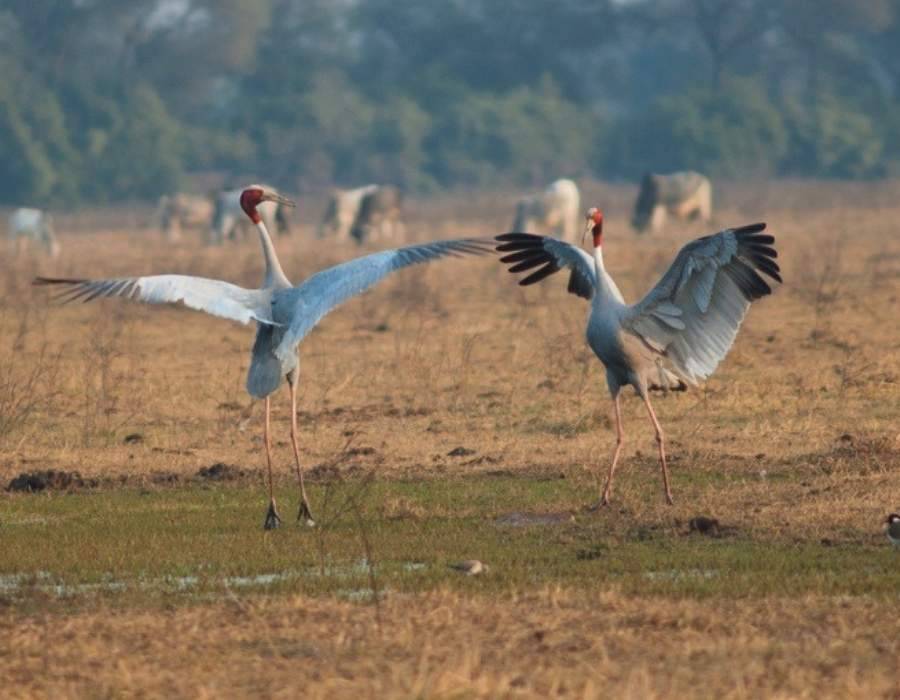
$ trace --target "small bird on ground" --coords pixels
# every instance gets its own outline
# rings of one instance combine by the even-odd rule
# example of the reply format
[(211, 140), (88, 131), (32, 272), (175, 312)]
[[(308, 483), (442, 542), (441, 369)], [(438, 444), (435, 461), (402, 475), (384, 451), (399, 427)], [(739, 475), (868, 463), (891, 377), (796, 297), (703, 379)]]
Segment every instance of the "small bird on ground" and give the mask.
[(538, 268), (520, 281), (520, 285), (531, 285), (565, 268), (570, 268), (568, 291), (591, 302), (591, 310), (586, 333), (588, 344), (605, 367), (607, 383), (614, 406), (616, 443), (606, 483), (597, 506), (609, 503), (614, 474), (624, 439), (620, 407), (620, 390), (630, 384), (643, 401), (655, 432), (666, 502), (672, 504), (663, 432), (649, 399), (649, 390), (657, 387), (674, 391), (707, 378), (728, 353), (750, 304), (773, 291), (761, 274), (781, 283), (773, 235), (764, 234), (765, 222), (725, 230), (698, 239), (684, 246), (660, 281), (636, 304), (628, 305), (605, 268), (603, 254), (603, 214), (597, 207), (587, 211), (587, 227), (593, 233), (593, 255), (555, 238), (513, 231), (496, 237), (502, 262), (510, 265), (509, 272), (517, 273)]
[(467, 560), (458, 563), (448, 564), (449, 568), (453, 569), (470, 576), (479, 575), (488, 571), (488, 566), (477, 560)]
[(900, 548), (900, 514), (892, 513), (886, 517), (886, 531), (888, 539), (894, 547)]

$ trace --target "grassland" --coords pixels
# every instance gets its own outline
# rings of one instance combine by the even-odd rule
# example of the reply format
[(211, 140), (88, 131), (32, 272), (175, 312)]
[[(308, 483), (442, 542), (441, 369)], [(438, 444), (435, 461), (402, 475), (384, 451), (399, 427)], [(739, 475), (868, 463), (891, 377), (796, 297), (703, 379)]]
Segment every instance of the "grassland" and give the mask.
[[(407, 697), (898, 696), (900, 553), (891, 550), (881, 528), (885, 513), (900, 508), (900, 239), (900, 184), (856, 185), (785, 183), (725, 188), (716, 225), (766, 220), (777, 237), (786, 284), (753, 308), (730, 355), (705, 387), (655, 402), (671, 448), (675, 507), (663, 504), (651, 429), (637, 400), (624, 401), (626, 444), (612, 508), (588, 513), (614, 440), (602, 370), (582, 341), (586, 307), (557, 280), (522, 291), (494, 260), (455, 261), (402, 273), (328, 317), (301, 347), (301, 454), (310, 471), (318, 528), (295, 525), (265, 534), (260, 408), (243, 393), (251, 331), (186, 311), (116, 303), (54, 308), (28, 284), (32, 275), (103, 276), (169, 271), (221, 277), (252, 287), (262, 272), (255, 240), (212, 251), (189, 240), (173, 248), (120, 212), (93, 212), (61, 219), (63, 257), (55, 264), (37, 257), (4, 264), (0, 329), (0, 483), (42, 468), (79, 473), (83, 482), (65, 490), (0, 495), (0, 681), (10, 696), (336, 696)], [(594, 185), (585, 199), (608, 210), (607, 263), (628, 298), (635, 299), (652, 284), (696, 226), (675, 226), (664, 235), (636, 237), (626, 224), (631, 189)], [(408, 227), (414, 240), (504, 231), (513, 198), (448, 196), (414, 205)], [(293, 280), (359, 251), (312, 241), (308, 224), (291, 239), (276, 242)], [(282, 515), (295, 509), (285, 390), (275, 401), (275, 441)], [(689, 520), (703, 514), (721, 522), (716, 537), (690, 532)], [(490, 571), (468, 577), (448, 566), (465, 559), (482, 559)], [(300, 213), (315, 221), (315, 201)]]

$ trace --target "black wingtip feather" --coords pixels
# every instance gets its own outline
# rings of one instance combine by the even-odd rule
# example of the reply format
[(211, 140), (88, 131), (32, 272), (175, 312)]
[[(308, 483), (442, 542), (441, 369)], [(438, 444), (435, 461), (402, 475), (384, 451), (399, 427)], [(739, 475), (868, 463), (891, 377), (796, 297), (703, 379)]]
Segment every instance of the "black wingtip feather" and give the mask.
[(543, 237), (539, 235), (520, 232), (509, 232), (495, 236), (495, 241), (506, 242), (540, 241)]
[(738, 237), (742, 244), (766, 245), (770, 245), (774, 244), (775, 240), (774, 236), (767, 234), (756, 234), (758, 235), (753, 235)]
[[(779, 264), (774, 260), (778, 257), (778, 251), (773, 247), (776, 239), (772, 235), (758, 233), (766, 228), (764, 222), (741, 227), (735, 230), (739, 244), (739, 254), (748, 266), (746, 271), (742, 269), (735, 280), (745, 295), (751, 300), (771, 293), (771, 289), (757, 273), (761, 272), (777, 282), (782, 283)], [(752, 272), (753, 278), (746, 272)]]
[(553, 274), (559, 270), (555, 263), (551, 261), (519, 282), (520, 286), (527, 286), (538, 282)]
[(71, 285), (82, 284), (88, 281), (84, 279), (60, 278), (51, 278), (40, 276), (36, 276), (32, 282), (32, 286), (45, 286), (61, 284)]
[(752, 301), (767, 295), (771, 293), (771, 288), (751, 266), (736, 258), (731, 265), (725, 268), (727, 273), (738, 287), (741, 292), (747, 300)]
[(766, 229), (767, 224), (764, 221), (752, 224), (746, 225), (734, 229), (735, 234), (739, 236), (746, 236), (757, 233)]
[(502, 243), (494, 247), (497, 252), (506, 252), (524, 250), (543, 250), (543, 241), (544, 237), (533, 234), (511, 232), (496, 236), (495, 240)]
[(518, 262), (530, 258), (535, 255), (534, 251), (527, 250), (507, 254), (500, 258), (500, 262), (507, 264)]
[(559, 269), (551, 259), (547, 256), (538, 256), (536, 255), (509, 267), (509, 272), (513, 273), (517, 273), (526, 271), (546, 263), (554, 267), (558, 270)]
[[(545, 236), (521, 232), (510, 232), (494, 237), (501, 244), (496, 246), (497, 251), (505, 254), (499, 260), (508, 265), (510, 273), (524, 272), (542, 265), (544, 265), (518, 282), (520, 286), (528, 286), (538, 282), (561, 270), (562, 267), (554, 255), (545, 248), (546, 241), (555, 239)], [(593, 294), (593, 288), (590, 282), (583, 279), (574, 269), (568, 281), (568, 291), (582, 298), (590, 299)]]
[(748, 249), (758, 254), (772, 258), (777, 258), (778, 254), (777, 250), (771, 247), (765, 245), (749, 244)]
[(780, 268), (773, 262), (767, 259), (755, 259), (754, 261), (759, 270), (780, 283), (783, 283), (780, 274)]
[(495, 250), (499, 252), (518, 251), (527, 250), (531, 251), (538, 250), (543, 250), (543, 247), (539, 245), (534, 245), (530, 243), (516, 242), (508, 242), (495, 247)]

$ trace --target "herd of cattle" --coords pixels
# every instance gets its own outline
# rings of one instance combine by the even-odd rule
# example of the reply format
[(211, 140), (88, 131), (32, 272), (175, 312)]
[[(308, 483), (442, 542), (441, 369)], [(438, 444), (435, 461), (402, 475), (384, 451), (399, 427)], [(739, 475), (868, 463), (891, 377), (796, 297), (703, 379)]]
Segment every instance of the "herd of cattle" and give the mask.
[[(317, 237), (346, 241), (351, 239), (360, 244), (372, 241), (402, 241), (404, 237), (402, 192), (394, 186), (370, 184), (359, 188), (332, 191), (322, 220), (317, 229)], [(205, 232), (207, 244), (220, 245), (248, 234), (248, 224), (240, 209), (239, 190), (225, 190), (209, 197), (180, 193), (160, 197), (154, 219), (169, 241), (178, 241), (185, 229)], [(659, 231), (669, 217), (710, 221), (712, 209), (712, 190), (710, 180), (700, 173), (686, 171), (666, 175), (648, 174), (642, 179), (631, 222), (638, 232)], [(543, 191), (525, 196), (517, 202), (512, 230), (552, 234), (565, 240), (576, 241), (582, 218), (579, 188), (571, 179), (559, 179)], [(54, 231), (51, 213), (37, 209), (20, 207), (9, 216), (7, 234), (10, 251), (17, 255), (30, 241), (52, 257), (59, 256), (60, 247)], [(285, 208), (275, 202), (265, 202), (258, 207), (270, 230), (282, 236), (290, 233), (291, 223)]]

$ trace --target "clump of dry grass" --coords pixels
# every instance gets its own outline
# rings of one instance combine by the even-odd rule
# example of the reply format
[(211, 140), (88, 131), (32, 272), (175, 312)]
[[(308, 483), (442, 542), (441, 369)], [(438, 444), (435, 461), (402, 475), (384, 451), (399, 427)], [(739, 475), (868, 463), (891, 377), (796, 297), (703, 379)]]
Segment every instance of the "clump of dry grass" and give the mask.
[(46, 338), (32, 339), (32, 327), (31, 308), (27, 305), (18, 309), (18, 318), (15, 318), (15, 305), (5, 306), (0, 308), (0, 326), (14, 330), (0, 346), (0, 442), (18, 437), (20, 442), (28, 436), (28, 420), (49, 406), (56, 393), (56, 380), (59, 369), (59, 352), (52, 352)]
[(900, 610), (897, 605), (860, 598), (774, 598), (751, 602), (636, 599), (612, 591), (590, 596), (559, 589), (548, 589), (492, 599), (442, 590), (426, 596), (391, 595), (382, 603), (383, 623), (376, 627), (371, 609), (337, 600), (305, 597), (241, 600), (172, 611), (116, 611), (105, 609), (60, 617), (37, 617), (23, 621), (0, 617), (0, 676), (10, 697), (124, 695), (245, 697), (301, 694), (311, 698), (360, 696), (395, 697), (684, 697), (834, 696), (847, 698), (890, 697), (899, 691), (895, 662), (900, 650), (894, 623)]

